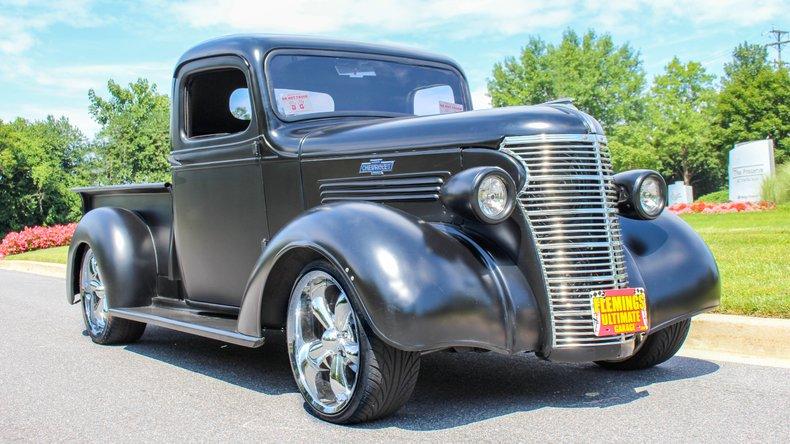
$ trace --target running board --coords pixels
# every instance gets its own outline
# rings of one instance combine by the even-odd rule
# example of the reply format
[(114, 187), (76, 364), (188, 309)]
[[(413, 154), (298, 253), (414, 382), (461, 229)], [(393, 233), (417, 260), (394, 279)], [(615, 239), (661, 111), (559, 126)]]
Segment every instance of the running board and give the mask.
[(253, 348), (262, 346), (266, 338), (245, 335), (236, 331), (237, 319), (205, 315), (195, 310), (157, 306), (153, 306), (122, 308), (111, 308), (108, 313), (112, 316), (145, 323), (238, 345)]

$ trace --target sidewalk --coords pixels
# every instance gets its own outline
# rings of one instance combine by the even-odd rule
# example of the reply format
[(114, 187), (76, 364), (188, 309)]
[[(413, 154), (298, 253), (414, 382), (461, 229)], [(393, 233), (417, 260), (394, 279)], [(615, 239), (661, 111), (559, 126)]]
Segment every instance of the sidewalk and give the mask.
[[(790, 368), (790, 319), (763, 318), (717, 314), (704, 314), (693, 317), (690, 334), (679, 354), (685, 356), (703, 359), (731, 361), (759, 365), (766, 365)], [(0, 260), (0, 269), (31, 273), (65, 279), (66, 265), (27, 261), (14, 261)]]

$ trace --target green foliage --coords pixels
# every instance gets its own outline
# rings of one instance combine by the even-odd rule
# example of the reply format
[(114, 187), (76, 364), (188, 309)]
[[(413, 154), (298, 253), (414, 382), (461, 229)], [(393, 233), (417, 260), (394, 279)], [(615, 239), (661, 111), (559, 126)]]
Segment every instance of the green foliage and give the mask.
[(711, 129), (714, 117), (713, 112), (716, 96), (716, 92), (713, 86), (714, 76), (707, 73), (700, 63), (694, 62), (682, 63), (675, 57), (665, 68), (664, 73), (656, 77), (647, 98), (647, 110), (646, 121), (650, 129), (648, 139), (659, 160), (660, 172), (672, 180), (678, 179), (687, 184), (695, 185), (712, 175), (720, 175), (723, 170), (718, 154), (718, 149), (713, 143)]
[(717, 191), (713, 192), (700, 196), (695, 200), (699, 202), (714, 203), (724, 203), (729, 202), (729, 190), (727, 189)]
[(531, 37), (518, 58), (510, 57), (494, 66), (492, 79), (488, 80), (488, 90), (494, 107), (533, 104), (563, 97), (572, 97), (576, 106), (596, 117), (608, 128), (638, 120), (642, 112), (641, 93), (645, 83), (645, 76), (638, 54), (629, 45), (616, 46), (609, 34), (597, 35), (592, 29), (581, 37), (569, 29), (564, 34), (559, 45), (548, 44), (538, 37)]
[(777, 166), (776, 172), (773, 176), (768, 178), (763, 182), (761, 190), (761, 196), (763, 200), (769, 201), (780, 204), (790, 203), (790, 162)]
[(725, 74), (716, 107), (715, 132), (721, 159), (726, 160), (727, 154), (736, 143), (769, 138), (775, 141), (775, 157), (778, 164), (790, 159), (790, 73), (787, 68), (776, 69), (769, 63), (765, 46), (743, 43), (734, 50), (732, 62), (725, 65)]
[(608, 135), (609, 145), (614, 171), (619, 172), (634, 169), (651, 169), (657, 171), (661, 169), (661, 165), (658, 153), (651, 144), (651, 129), (645, 120), (615, 127)]
[(166, 158), (170, 150), (169, 129), (170, 99), (165, 95), (157, 92), (156, 86), (142, 78), (124, 88), (112, 80), (108, 81), (109, 99), (97, 96), (94, 90), (89, 90), (90, 111), (96, 121), (102, 126), (92, 150), (96, 153), (90, 172), (93, 183), (116, 184), (123, 183), (165, 181), (169, 179), (169, 166)]
[(21, 118), (9, 123), (0, 122), (0, 237), (10, 231), (19, 230), (26, 226), (55, 224), (76, 220), (80, 213), (80, 202), (78, 196), (71, 192), (70, 188), (81, 184), (79, 171), (82, 167), (86, 156), (84, 136), (65, 118), (56, 119), (51, 116), (42, 121), (30, 122)]

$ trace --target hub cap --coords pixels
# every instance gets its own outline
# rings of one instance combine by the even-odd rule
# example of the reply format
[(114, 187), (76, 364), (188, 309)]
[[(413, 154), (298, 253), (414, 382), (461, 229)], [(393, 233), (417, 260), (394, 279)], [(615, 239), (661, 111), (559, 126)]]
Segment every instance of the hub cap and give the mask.
[(93, 336), (98, 336), (103, 332), (106, 326), (108, 308), (106, 302), (104, 285), (102, 281), (98, 264), (92, 250), (88, 250), (83, 260), (82, 267), (80, 285), (81, 296), (87, 327)]
[(288, 340), (294, 374), (298, 385), (314, 408), (326, 414), (333, 414), (343, 409), (351, 399), (356, 384), (359, 366), (358, 322), (347, 296), (338, 283), (328, 273), (321, 271), (312, 271), (303, 276), (298, 282), (293, 291), (289, 308)]

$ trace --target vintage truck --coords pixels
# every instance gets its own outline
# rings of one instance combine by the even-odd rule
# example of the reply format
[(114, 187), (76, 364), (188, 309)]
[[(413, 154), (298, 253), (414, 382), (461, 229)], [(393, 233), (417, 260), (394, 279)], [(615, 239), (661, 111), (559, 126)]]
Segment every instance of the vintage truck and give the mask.
[(535, 354), (550, 361), (593, 361), (613, 370), (651, 367), (672, 357), (686, 338), (691, 317), (719, 304), (719, 276), (714, 258), (700, 237), (679, 218), (664, 210), (666, 186), (660, 174), (643, 170), (614, 173), (603, 129), (595, 119), (563, 100), (536, 105), (473, 111), (466, 79), (460, 67), (449, 58), (401, 48), (301, 37), (248, 35), (221, 38), (200, 44), (186, 52), (175, 67), (172, 94), (172, 183), (79, 188), (85, 210), (68, 253), (67, 302), (81, 305), (88, 334), (96, 344), (135, 342), (149, 323), (246, 347), (259, 347), (267, 337), (284, 331), (294, 377), (311, 413), (329, 422), (346, 423), (371, 420), (394, 412), (407, 401), (416, 383), (421, 354), (444, 350)]

